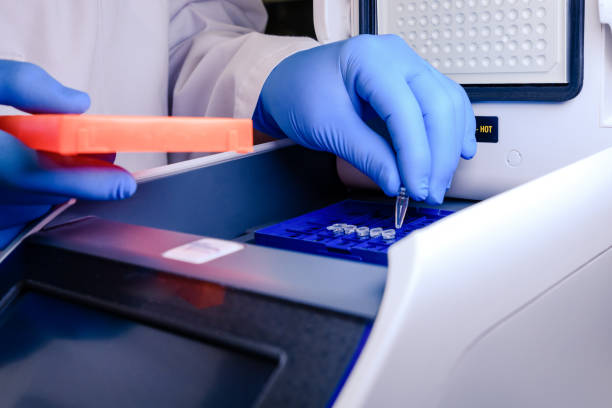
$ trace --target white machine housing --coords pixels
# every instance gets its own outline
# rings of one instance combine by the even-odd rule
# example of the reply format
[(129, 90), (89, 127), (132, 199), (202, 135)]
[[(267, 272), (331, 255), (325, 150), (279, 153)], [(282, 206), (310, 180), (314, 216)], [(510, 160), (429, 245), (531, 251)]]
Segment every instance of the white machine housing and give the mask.
[[(461, 160), (448, 196), (472, 199), (484, 199), (612, 146), (612, 57), (612, 35), (607, 24), (610, 20), (610, 1), (584, 0), (584, 76), (582, 89), (574, 99), (563, 102), (484, 102), (472, 104), (476, 116), (495, 116), (499, 118), (499, 141), (495, 143), (479, 143), (477, 155), (470, 161)], [(359, 0), (319, 0), (314, 2), (315, 30), (320, 41), (327, 42), (340, 40), (359, 33)], [(465, 18), (469, 15), (469, 7), (482, 11), (485, 2), (490, 9), (491, 20), (506, 1), (443, 1), (435, 0), (413, 1), (377, 0), (378, 32), (401, 34), (401, 29), (384, 19), (402, 3), (404, 14), (410, 5), (416, 5), (415, 14), (422, 3), (443, 7), (448, 4), (451, 9), (459, 2), (466, 11)], [(475, 68), (476, 76), (471, 77), (466, 67), (461, 73), (449, 72), (449, 76), (464, 84), (484, 81), (489, 77), (491, 83), (500, 83), (500, 77), (482, 75), (482, 70)], [(531, 4), (535, 14), (544, 0), (509, 1), (516, 4), (519, 11)], [(562, 5), (567, 6), (567, 0), (555, 1), (554, 6), (559, 15), (570, 17)], [(551, 19), (551, 26), (558, 32), (565, 29), (565, 19)], [(562, 76), (556, 79), (546, 78), (542, 82), (563, 82)], [(567, 46), (568, 38), (558, 38), (557, 44)], [(443, 47), (452, 42), (441, 39), (438, 46)], [(534, 82), (533, 78), (526, 77), (525, 81)], [(566, 61), (561, 55), (557, 61)], [(440, 65), (441, 72), (445, 72), (445, 67)], [(515, 73), (517, 78), (525, 73)]]
[[(612, 309), (610, 305), (612, 281), (612, 215), (612, 36), (608, 25), (612, 20), (612, 1), (584, 0), (584, 74), (582, 90), (573, 98), (564, 102), (474, 102), (475, 115), (499, 117), (499, 143), (480, 143), (475, 159), (460, 162), (449, 196), (484, 200), (409, 236), (391, 247), (385, 292), (371, 334), (334, 407), (551, 407), (609, 407), (612, 400), (612, 353)], [(315, 28), (320, 40), (333, 41), (359, 34), (359, 0), (323, 0), (315, 2)], [(431, 3), (480, 7), (487, 2), (494, 14), (498, 5), (517, 1), (476, 1), (463, 0), (377, 1), (379, 14), (391, 5)], [(378, 19), (378, 32), (394, 32), (384, 22)], [(520, 0), (520, 6), (541, 4), (545, 1)], [(316, 7), (325, 8), (325, 20), (320, 19)], [(339, 166), (343, 179), (354, 177), (343, 174), (348, 168)], [(327, 28), (331, 21), (345, 28)], [(337, 12), (344, 7), (352, 12)]]
[[(584, 43), (584, 81), (582, 90), (574, 99), (559, 103), (544, 102), (474, 103), (475, 115), (499, 117), (499, 143), (481, 143), (476, 158), (461, 163), (449, 195), (482, 201), (411, 234), (391, 247), (383, 297), (366, 344), (333, 406), (340, 408), (371, 407), (609, 407), (612, 400), (612, 273), (612, 129), (612, 36), (609, 28), (601, 23), (597, 0), (585, 0)], [(315, 21), (319, 38), (328, 42), (359, 34), (359, 0), (315, 0)], [(344, 291), (338, 302), (361, 300), (364, 295), (341, 286), (347, 275), (355, 277), (355, 266), (337, 272), (315, 281), (310, 275), (295, 273), (298, 290), (316, 300), (321, 294)], [(135, 176), (142, 183), (178, 173), (188, 173), (201, 167), (246, 159), (230, 152), (144, 171)], [(253, 156), (288, 146), (292, 141), (283, 140), (256, 147)], [(274, 249), (265, 249), (290, 266), (294, 253)], [(377, 292), (381, 287), (368, 284), (362, 288), (365, 293)], [(144, 187), (133, 200), (148, 201)], [(180, 201), (203, 202), (176, 194)], [(94, 256), (114, 256), (105, 249)], [(602, 20), (609, 22), (611, 13), (602, 13)], [(228, 279), (228, 273), (218, 274), (219, 281)], [(452, 0), (421, 0), (443, 4)], [(148, 265), (160, 269), (159, 263)]]
[(612, 178), (610, 174), (611, 148), (467, 208), (403, 239), (391, 247), (385, 293), (368, 341), (334, 407), (534, 407), (609, 407), (612, 400), (612, 359), (612, 327), (611, 288), (612, 242), (610, 208), (612, 201)]

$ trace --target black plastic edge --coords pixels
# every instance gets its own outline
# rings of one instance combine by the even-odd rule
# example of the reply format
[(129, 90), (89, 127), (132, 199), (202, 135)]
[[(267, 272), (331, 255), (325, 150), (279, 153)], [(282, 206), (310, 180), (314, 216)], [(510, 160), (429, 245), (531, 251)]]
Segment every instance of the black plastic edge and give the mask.
[(377, 13), (376, 0), (359, 0), (359, 34), (377, 34)]
[(21, 294), (27, 292), (39, 293), (100, 312), (106, 313), (137, 323), (142, 324), (163, 331), (176, 334), (189, 339), (243, 354), (270, 360), (277, 365), (271, 377), (285, 365), (287, 357), (283, 350), (275, 347), (204, 328), (194, 329), (175, 321), (171, 321), (142, 311), (136, 311), (132, 308), (112, 303), (48, 284), (33, 280), (27, 280), (12, 289), (11, 303)]
[(52, 297), (103, 313), (107, 313), (136, 323), (145, 325), (168, 333), (172, 333), (194, 341), (257, 358), (269, 360), (275, 366), (260, 393), (254, 402), (253, 407), (258, 407), (286, 365), (288, 357), (284, 351), (276, 347), (213, 330), (202, 328), (194, 329), (175, 321), (168, 320), (152, 314), (140, 311), (136, 312), (132, 308), (116, 304), (43, 283), (37, 281), (27, 280), (13, 287), (9, 293), (10, 301), (6, 306), (10, 306), (22, 293), (29, 292), (38, 293)]

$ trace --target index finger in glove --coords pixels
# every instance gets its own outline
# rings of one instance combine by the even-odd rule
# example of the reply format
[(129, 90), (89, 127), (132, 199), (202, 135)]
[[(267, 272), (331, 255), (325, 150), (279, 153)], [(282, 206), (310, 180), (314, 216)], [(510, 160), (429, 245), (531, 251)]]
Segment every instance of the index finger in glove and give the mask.
[(385, 122), (389, 131), (397, 157), (397, 163), (400, 176), (411, 197), (416, 200), (424, 200), (428, 195), (428, 189), (430, 173), (430, 149), (423, 121), (423, 113), (414, 95), (402, 77), (384, 72), (379, 72), (380, 65), (373, 64), (365, 67), (357, 77), (356, 90), (359, 95), (370, 104), (377, 113)]
[(0, 60), (0, 104), (9, 105), (21, 110), (32, 113), (83, 113), (89, 108), (90, 102), (89, 96), (85, 93), (71, 88), (65, 87), (40, 67), (34, 64), (9, 60)]
[(406, 80), (417, 99), (423, 113), (423, 119), (431, 152), (431, 170), (428, 202), (435, 204), (440, 204), (451, 181), (459, 160), (465, 136), (466, 126), (473, 118), (468, 116), (465, 104), (464, 92), (461, 87), (443, 76), (427, 64), (423, 64), (419, 73), (407, 72)]

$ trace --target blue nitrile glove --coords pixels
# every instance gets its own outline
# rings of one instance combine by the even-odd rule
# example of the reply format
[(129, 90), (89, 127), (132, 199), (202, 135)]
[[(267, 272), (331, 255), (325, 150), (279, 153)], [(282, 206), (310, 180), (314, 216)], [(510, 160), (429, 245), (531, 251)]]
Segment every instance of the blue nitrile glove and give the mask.
[[(450, 184), (460, 156), (468, 160), (476, 153), (475, 118), (467, 96), (461, 87), (440, 73), (413, 51), (400, 37), (393, 35), (362, 35), (347, 40), (317, 47), (291, 55), (276, 66), (265, 82), (253, 116), (254, 124), (257, 129), (277, 137), (286, 136), (309, 148), (331, 152), (345, 159), (371, 178), (390, 196), (396, 196), (401, 183), (406, 186), (411, 198), (440, 204)], [(376, 114), (384, 120), (391, 137), (390, 143), (364, 123)]]
[[(134, 179), (128, 172), (107, 162), (94, 157), (80, 156), (61, 156), (53, 154), (37, 152), (28, 148), (10, 134), (0, 131), (0, 249), (4, 248), (27, 223), (45, 214), (53, 204), (59, 204), (71, 197), (94, 200), (109, 200), (125, 198), (134, 193), (136, 186)], [(6, 60), (0, 60), (0, 104), (12, 106), (24, 111), (34, 113), (81, 113), (87, 110), (90, 102), (87, 94), (79, 91), (64, 87), (38, 66), (32, 64)]]

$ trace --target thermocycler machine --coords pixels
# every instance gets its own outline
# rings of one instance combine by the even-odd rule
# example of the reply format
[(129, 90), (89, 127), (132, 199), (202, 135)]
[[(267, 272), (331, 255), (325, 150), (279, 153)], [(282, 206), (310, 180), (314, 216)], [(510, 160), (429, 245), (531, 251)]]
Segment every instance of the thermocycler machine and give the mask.
[[(259, 145), (248, 155), (224, 153), (137, 173), (139, 191), (129, 200), (111, 203), (79, 202), (33, 227), (34, 232), (0, 263), (0, 406), (76, 406), (443, 407), (608, 407), (612, 402), (612, 283), (611, 266), (612, 140), (608, 127), (609, 28), (601, 24), (598, 3), (593, 0), (431, 1), (346, 2), (348, 34), (397, 31), (427, 55), (432, 47), (429, 24), (451, 15), (453, 31), (473, 17), (495, 19), (497, 10), (509, 17), (531, 7), (529, 18), (550, 18), (545, 27), (562, 31), (551, 54), (521, 54), (535, 64), (539, 55), (564, 64), (537, 77), (518, 67), (530, 83), (508, 84), (508, 77), (488, 70), (489, 86), (482, 86), (482, 74), (458, 76), (475, 103), (476, 115), (497, 118), (496, 136), (481, 133), (477, 158), (461, 164), (450, 194), (463, 200), (448, 200), (441, 209), (453, 213), (392, 243), (384, 263), (366, 262), (332, 245), (320, 254), (256, 244), (254, 237), (261, 230), (348, 199), (363, 199), (340, 182), (334, 156), (303, 149), (286, 140)], [(426, 29), (405, 31), (397, 24), (411, 25), (411, 16)], [(487, 67), (495, 67), (495, 57), (482, 54), (477, 65), (489, 58)], [(329, 12), (326, 27), (341, 27)], [(375, 195), (364, 198), (384, 205), (385, 199)], [(453, 11), (432, 14), (434, 5)], [(458, 21), (459, 6), (471, 8)], [(488, 26), (479, 19), (479, 33)], [(498, 25), (489, 25), (491, 39)], [(527, 36), (506, 41), (528, 41)]]
[(612, 148), (477, 204), (451, 200), (444, 208), (458, 211), (397, 241), (388, 252), (388, 266), (255, 245), (249, 231), (341, 200), (351, 195), (337, 179), (334, 158), (281, 141), (257, 146), (255, 152), (242, 156), (228, 152), (139, 173), (139, 192), (129, 200), (105, 204), (79, 202), (29, 238), (0, 264), (1, 311), (0, 316), (0, 406), (335, 406), (339, 407), (406, 406), (432, 407), (503, 406), (609, 406), (612, 396), (608, 381), (612, 376), (611, 240), (608, 203), (612, 202), (612, 179), (609, 175)]

